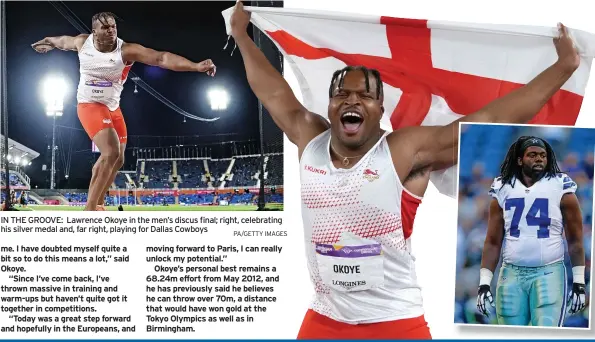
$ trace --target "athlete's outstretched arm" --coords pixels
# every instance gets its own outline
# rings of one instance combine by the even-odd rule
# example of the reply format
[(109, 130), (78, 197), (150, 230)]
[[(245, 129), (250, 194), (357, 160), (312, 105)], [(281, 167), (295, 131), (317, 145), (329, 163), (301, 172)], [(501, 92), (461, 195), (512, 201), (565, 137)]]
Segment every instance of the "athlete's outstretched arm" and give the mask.
[(230, 20), (231, 22), (232, 35), (241, 53), (244, 63), (249, 84), (252, 90), (268, 111), (277, 125), (298, 148), (303, 148), (308, 141), (329, 127), (327, 122), (320, 116), (310, 112), (298, 101), (290, 87), (280, 73), (274, 68), (248, 35), (247, 29), (250, 19), (250, 14), (244, 10), (241, 2), (237, 2), (236, 6)]
[(82, 34), (77, 36), (65, 36), (47, 37), (31, 45), (37, 52), (41, 53), (45, 53), (55, 48), (65, 51), (78, 51), (82, 46), (89, 35), (87, 34)]
[(421, 127), (415, 127), (416, 157), (413, 169), (429, 167), (433, 170), (448, 168), (458, 162), (459, 122), (519, 123), (525, 123), (531, 120), (549, 100), (568, 80), (579, 66), (580, 60), (578, 53), (565, 27), (560, 25), (560, 37), (553, 40), (558, 56), (557, 61), (524, 86), (500, 98), (493, 101), (477, 112), (466, 116), (445, 126)]
[(166, 69), (179, 72), (205, 72), (211, 76), (214, 76), (215, 72), (215, 66), (210, 59), (197, 63), (191, 61), (178, 55), (164, 51), (157, 51), (138, 44), (130, 43), (125, 43), (122, 48), (122, 53), (123, 59), (127, 62), (137, 62), (153, 66), (157, 66)]

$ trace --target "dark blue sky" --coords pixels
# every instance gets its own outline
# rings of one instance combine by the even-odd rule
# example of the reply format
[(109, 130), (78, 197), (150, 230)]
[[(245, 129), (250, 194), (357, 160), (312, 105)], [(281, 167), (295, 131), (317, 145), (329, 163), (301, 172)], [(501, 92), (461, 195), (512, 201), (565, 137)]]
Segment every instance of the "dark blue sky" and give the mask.
[[(213, 79), (201, 73), (178, 73), (136, 63), (131, 70), (158, 92), (187, 112), (205, 117), (221, 116), (220, 120), (213, 123), (201, 122), (184, 118), (141, 89), (134, 95), (134, 83), (129, 79), (122, 94), (121, 107), (127, 123), (130, 149), (145, 144), (153, 147), (170, 144), (172, 139), (165, 138), (157, 139), (150, 136), (200, 136), (207, 140), (210, 135), (227, 136), (225, 140), (249, 140), (258, 138), (258, 103), (247, 83), (241, 56), (237, 50), (230, 56), (233, 45), (232, 39), (227, 50), (223, 51), (227, 37), (221, 11), (234, 5), (234, 1), (192, 2), (76, 2), (66, 1), (66, 5), (90, 28), (92, 14), (103, 11), (112, 12), (124, 20), (119, 23), (119, 36), (125, 41), (137, 43), (158, 50), (163, 50), (178, 54), (196, 62), (211, 58), (217, 66), (217, 75)], [(48, 172), (41, 172), (42, 164), (50, 164), (48, 145), (51, 141), (51, 121), (45, 114), (40, 89), (41, 82), (48, 74), (62, 74), (71, 85), (71, 92), (67, 98), (64, 116), (59, 119), (59, 125), (76, 129), (58, 128), (60, 147), (65, 153), (59, 156), (58, 168), (63, 170), (69, 155), (66, 150), (71, 146), (70, 182), (65, 182), (63, 178), (56, 180), (60, 187), (87, 187), (94, 156), (91, 152), (76, 152), (90, 149), (91, 142), (83, 131), (76, 114), (76, 87), (79, 75), (79, 65), (76, 53), (55, 50), (45, 54), (37, 54), (29, 45), (47, 36), (74, 35), (80, 33), (48, 2), (6, 2), (7, 16), (7, 45), (9, 137), (42, 154), (28, 168), (27, 173), (32, 179), (32, 186), (47, 187)], [(223, 87), (230, 94), (231, 102), (227, 111), (216, 113), (211, 110), (206, 93), (210, 87)], [(134, 165), (126, 164), (125, 169), (134, 169)]]

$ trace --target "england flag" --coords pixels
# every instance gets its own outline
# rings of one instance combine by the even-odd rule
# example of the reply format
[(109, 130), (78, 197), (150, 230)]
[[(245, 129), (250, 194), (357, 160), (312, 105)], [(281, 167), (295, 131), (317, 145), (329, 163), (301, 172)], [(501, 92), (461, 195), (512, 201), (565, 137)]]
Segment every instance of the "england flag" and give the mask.
[[(559, 34), (556, 27), (544, 27), (448, 22), (280, 8), (248, 7), (244, 10), (251, 12), (251, 22), (270, 38), (279, 49), (297, 77), (303, 98), (303, 104), (308, 110), (326, 117), (328, 102), (328, 88), (333, 72), (348, 65), (362, 65), (380, 71), (385, 93), (385, 115), (382, 121), (383, 128), (393, 130), (414, 125), (445, 125), (463, 116), (473, 113), (494, 100), (524, 85), (556, 61), (557, 55), (552, 39)], [(568, 28), (581, 56), (580, 67), (530, 123), (554, 125), (574, 125), (578, 118), (595, 51), (595, 34)], [(454, 197), (456, 188), (456, 166), (446, 170), (432, 172), (431, 181), (441, 193)], [(229, 35), (231, 30), (229, 21), (234, 8), (230, 8), (222, 12)]]

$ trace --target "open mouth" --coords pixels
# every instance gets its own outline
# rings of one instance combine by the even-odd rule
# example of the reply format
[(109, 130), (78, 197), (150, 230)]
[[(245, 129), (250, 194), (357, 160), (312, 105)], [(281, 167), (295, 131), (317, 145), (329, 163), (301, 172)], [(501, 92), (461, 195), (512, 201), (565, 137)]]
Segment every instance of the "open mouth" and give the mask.
[(345, 133), (352, 134), (357, 133), (362, 124), (364, 120), (362, 115), (358, 113), (354, 112), (347, 112), (343, 114), (342, 113), (341, 120)]

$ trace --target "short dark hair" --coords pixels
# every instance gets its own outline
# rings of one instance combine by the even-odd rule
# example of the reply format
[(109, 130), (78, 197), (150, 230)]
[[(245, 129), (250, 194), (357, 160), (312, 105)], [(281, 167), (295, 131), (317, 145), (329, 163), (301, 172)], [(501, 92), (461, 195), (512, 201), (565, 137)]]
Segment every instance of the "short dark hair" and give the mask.
[(110, 18), (116, 20), (118, 17), (114, 14), (110, 12), (101, 12), (94, 15), (93, 14), (92, 21), (92, 27), (96, 21), (99, 21), (101, 24), (106, 25), (107, 25), (107, 20)]
[(358, 65), (360, 66), (347, 66), (340, 70), (335, 71), (332, 77), (331, 83), (329, 89), (329, 98), (332, 98), (333, 94), (333, 89), (337, 81), (340, 83), (338, 85), (341, 89), (343, 86), (344, 78), (347, 73), (351, 71), (362, 71), (365, 76), (366, 87), (366, 91), (370, 92), (369, 79), (369, 75), (370, 73), (375, 77), (376, 81), (376, 88), (377, 100), (383, 95), (383, 85), (380, 74), (377, 69), (369, 69), (364, 66)]
[(543, 139), (533, 136), (521, 136), (511, 145), (503, 162), (501, 165), (500, 172), (501, 181), (502, 185), (509, 184), (514, 187), (513, 179), (516, 175), (516, 178), (521, 179), (522, 175), (522, 168), (518, 165), (517, 160), (518, 158), (523, 156), (524, 152), (522, 146), (528, 139), (537, 139), (542, 141), (546, 147), (547, 161), (544, 176), (550, 178), (555, 176), (559, 173), (561, 173), (553, 150), (550, 144)]

